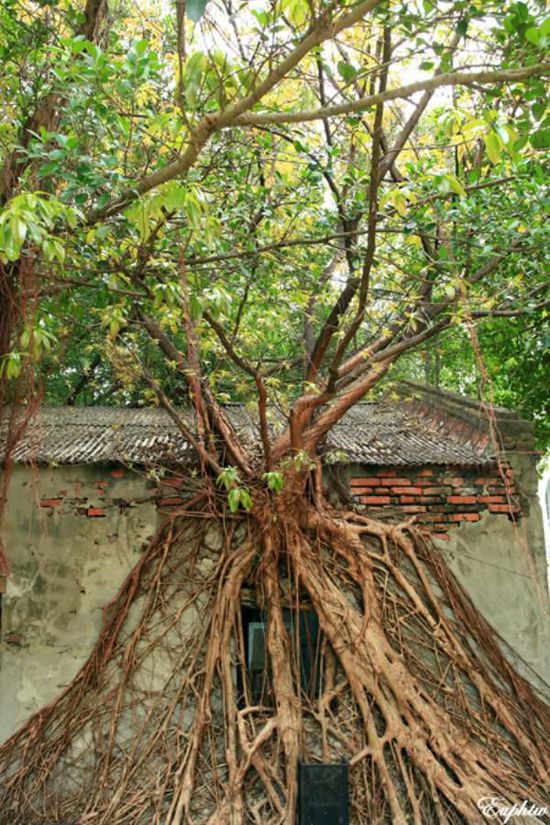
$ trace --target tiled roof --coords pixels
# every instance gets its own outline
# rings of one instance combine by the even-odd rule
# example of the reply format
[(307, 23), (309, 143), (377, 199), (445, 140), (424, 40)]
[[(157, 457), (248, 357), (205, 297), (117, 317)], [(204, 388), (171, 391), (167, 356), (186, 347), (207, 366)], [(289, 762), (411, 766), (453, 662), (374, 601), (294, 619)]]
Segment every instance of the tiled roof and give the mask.
[[(339, 461), (343, 463), (359, 463), (375, 465), (415, 465), (430, 464), (477, 465), (486, 464), (489, 458), (479, 445), (474, 446), (471, 441), (458, 438), (447, 433), (443, 425), (426, 419), (418, 410), (408, 409), (406, 403), (385, 402), (374, 404), (360, 404), (351, 409), (333, 430), (327, 439), (326, 449), (328, 462)], [(340, 451), (347, 455), (347, 459), (337, 457)]]
[[(112, 462), (169, 464), (194, 461), (194, 454), (165, 410), (153, 408), (61, 407), (42, 407), (28, 425), (13, 454), (14, 461), (65, 464), (91, 464)], [(357, 463), (375, 465), (420, 465), (425, 464), (484, 465), (490, 459), (483, 449), (483, 441), (475, 444), (471, 438), (456, 436), (412, 406), (401, 402), (361, 403), (350, 410), (328, 435), (321, 451), (326, 463)], [(228, 404), (227, 412), (236, 429), (248, 443), (259, 440), (254, 420), (243, 406)], [(5, 440), (6, 421), (0, 427), (0, 450)]]

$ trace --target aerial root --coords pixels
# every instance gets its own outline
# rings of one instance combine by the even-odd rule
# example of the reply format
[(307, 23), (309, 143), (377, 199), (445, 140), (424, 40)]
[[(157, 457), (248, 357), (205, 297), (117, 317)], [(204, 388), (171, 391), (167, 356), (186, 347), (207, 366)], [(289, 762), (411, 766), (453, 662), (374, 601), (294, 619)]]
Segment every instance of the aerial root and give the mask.
[[(349, 762), (352, 822), (361, 825), (380, 823), (482, 823), (477, 801), (486, 795), (550, 806), (548, 784), (550, 711), (547, 705), (503, 657), (490, 629), (454, 579), (437, 548), (410, 528), (390, 527), (351, 512), (331, 512), (303, 504), (275, 519), (267, 509), (227, 528), (212, 519), (185, 517), (158, 534), (107, 610), (101, 636), (87, 663), (61, 696), (33, 718), (0, 749), (0, 776), (4, 796), (0, 822), (4, 825), (37, 825), (45, 820), (111, 824), (216, 825), (292, 825), (297, 807), (297, 762)], [(250, 651), (241, 606), (252, 601), (265, 619), (265, 690), (259, 695), (249, 682)], [(302, 653), (301, 622), (288, 619), (307, 614), (317, 616), (320, 629), (308, 665)], [(221, 548), (206, 547), (205, 536), (217, 523)], [(306, 667), (316, 674), (306, 687)]]

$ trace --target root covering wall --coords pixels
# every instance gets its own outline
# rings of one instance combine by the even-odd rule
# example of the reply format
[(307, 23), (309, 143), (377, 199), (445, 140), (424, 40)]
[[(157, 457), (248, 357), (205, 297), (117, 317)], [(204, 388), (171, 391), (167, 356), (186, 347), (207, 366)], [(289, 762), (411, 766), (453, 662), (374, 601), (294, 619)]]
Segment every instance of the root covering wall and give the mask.
[(344, 483), (348, 484), (354, 505), (382, 521), (400, 523), (409, 521), (429, 533), (438, 542), (452, 569), (477, 606), (503, 639), (503, 648), (517, 667), (536, 685), (539, 677), (550, 685), (550, 605), (547, 586), (547, 567), (542, 516), (538, 498), (535, 456), (510, 452), (509, 461), (482, 469), (434, 465), (426, 467), (368, 467), (355, 466), (346, 469)]
[[(102, 623), (102, 608), (113, 597), (157, 529), (162, 511), (175, 511), (181, 502), (176, 485), (159, 489), (155, 483), (118, 466), (67, 466), (34, 470), (18, 464), (14, 469), (2, 535), (12, 563), (12, 576), (4, 584), (2, 599), (2, 640), (0, 644), (0, 742), (69, 683), (88, 656)], [(339, 484), (348, 483), (356, 506), (385, 521), (413, 520), (431, 532), (473, 601), (506, 642), (505, 650), (536, 685), (535, 672), (550, 684), (550, 630), (542, 522), (538, 504), (533, 459), (516, 455), (504, 473), (433, 466), (413, 469), (347, 467)]]

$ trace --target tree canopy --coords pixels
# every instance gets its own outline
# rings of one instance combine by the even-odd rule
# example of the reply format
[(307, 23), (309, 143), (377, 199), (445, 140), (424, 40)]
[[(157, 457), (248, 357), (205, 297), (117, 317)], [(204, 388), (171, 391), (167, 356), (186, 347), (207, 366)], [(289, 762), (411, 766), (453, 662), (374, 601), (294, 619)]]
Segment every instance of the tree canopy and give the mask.
[(90, 2), (83, 10), (67, 2), (37, 4), (7, 1), (1, 11), (4, 68), (1, 79), (3, 105), (0, 241), (5, 303), (15, 308), (0, 362), (3, 383), (30, 371), (42, 377), (47, 399), (56, 403), (186, 403), (192, 359), (200, 363), (200, 380), (209, 384), (210, 402), (256, 402), (257, 394), (289, 415), (295, 401), (307, 397), (305, 422), (328, 403), (345, 406), (373, 389), (403, 353), (414, 351), (403, 368), (454, 388), (475, 392), (476, 364), (471, 329), (477, 327), (481, 355), (490, 364), (495, 399), (543, 417), (539, 372), (531, 368), (547, 340), (543, 153), (548, 144), (544, 54), (550, 31), (541, 3), (387, 2), (317, 5), (302, 0), (253, 6), (223, 2), (176, 8)]

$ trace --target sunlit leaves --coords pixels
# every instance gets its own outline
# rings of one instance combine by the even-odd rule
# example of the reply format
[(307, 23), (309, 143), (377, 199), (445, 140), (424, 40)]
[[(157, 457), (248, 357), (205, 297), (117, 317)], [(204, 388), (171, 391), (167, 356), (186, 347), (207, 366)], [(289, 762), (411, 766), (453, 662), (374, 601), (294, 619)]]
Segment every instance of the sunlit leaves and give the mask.
[(63, 264), (65, 256), (65, 250), (61, 240), (51, 235), (57, 223), (74, 228), (78, 219), (76, 210), (42, 193), (23, 193), (11, 199), (6, 205), (0, 215), (0, 261), (15, 261), (19, 258), (25, 242), (29, 241), (42, 249), (46, 260), (50, 262), (56, 260)]
[(154, 228), (164, 221), (168, 216), (177, 213), (184, 213), (189, 225), (193, 230), (203, 232), (206, 239), (211, 239), (212, 235), (217, 231), (218, 223), (215, 216), (209, 214), (206, 202), (194, 186), (186, 186), (174, 180), (161, 187), (153, 194), (142, 198), (129, 207), (124, 213), (130, 224), (137, 230), (142, 243), (146, 242)]
[(269, 490), (275, 493), (281, 492), (284, 488), (284, 476), (282, 472), (276, 471), (271, 471), (264, 474), (263, 478), (266, 482)]
[(418, 197), (408, 187), (392, 187), (384, 193), (380, 199), (379, 204), (380, 210), (387, 204), (391, 204), (393, 207), (401, 217), (405, 217), (409, 203), (415, 203)]
[(121, 329), (126, 323), (127, 319), (126, 314), (126, 306), (123, 304), (118, 304), (114, 305), (110, 305), (101, 310), (100, 311), (102, 325), (107, 328), (111, 339), (115, 338)]
[(253, 505), (251, 494), (246, 488), (240, 484), (240, 477), (237, 469), (233, 466), (229, 466), (224, 468), (217, 477), (216, 482), (218, 486), (224, 488), (227, 492), (227, 497), (229, 508), (232, 513), (236, 513), (240, 507), (246, 510), (250, 510)]
[(0, 357), (0, 378), (5, 377), (9, 380), (17, 378), (21, 373), (23, 366), (23, 356), (21, 352), (13, 351)]
[[(83, 213), (82, 225), (69, 231), (68, 217), (56, 214), (52, 225), (17, 208), (4, 217), (3, 256), (10, 263), (26, 247), (33, 253), (38, 274), (55, 274), (56, 285), (40, 304), (56, 321), (46, 328), (64, 340), (63, 361), (52, 395), (62, 402), (61, 386), (70, 385), (94, 352), (105, 354), (84, 399), (90, 402), (150, 403), (152, 394), (135, 375), (124, 383), (124, 348), (131, 350), (177, 402), (188, 400), (180, 362), (164, 356), (137, 320), (137, 309), (151, 317), (185, 359), (188, 344), (184, 319), (188, 307), (200, 353), (202, 373), (218, 399), (255, 404), (255, 382), (232, 362), (209, 322), (216, 320), (237, 352), (264, 371), (271, 404), (286, 414), (293, 398), (302, 391), (306, 350), (322, 328), (352, 269), (359, 274), (366, 249), (374, 110), (331, 120), (329, 141), (322, 122), (284, 125), (268, 130), (229, 127), (212, 135), (189, 173), (138, 197), (142, 176), (162, 171), (189, 151), (192, 130), (222, 108), (251, 92), (312, 24), (313, 6), (304, 0), (282, 0), (278, 3), (234, 4), (231, 21), (219, 3), (215, 19), (195, 28), (187, 21), (181, 71), (173, 15), (164, 19), (149, 3), (137, 13), (131, 4), (113, 21), (99, 47), (69, 33), (69, 25), (27, 54), (8, 27), (10, 51), (3, 89), (15, 127), (0, 125), (1, 146), (12, 146), (37, 98), (50, 92), (63, 101), (59, 118), (33, 133), (19, 155), (33, 170), (21, 185), (44, 189), (44, 200), (76, 205)], [(524, 300), (514, 272), (494, 276), (486, 293), (461, 290), (462, 278), (517, 238), (537, 256), (544, 242), (540, 203), (545, 174), (537, 155), (548, 139), (545, 84), (534, 78), (527, 82), (436, 91), (395, 164), (383, 177), (377, 199), (377, 243), (365, 316), (352, 344), (357, 347), (398, 322), (432, 277), (435, 299), (459, 304), (457, 321), (471, 308), (487, 308), (502, 295)], [(456, 68), (512, 67), (537, 63), (548, 26), (533, 4), (507, 3), (496, 15), (494, 3), (379, 3), (376, 12), (311, 53), (255, 107), (275, 111), (309, 109), (319, 106), (319, 65), (325, 74), (325, 99), (334, 104), (377, 89), (380, 34), (390, 25), (394, 49), (388, 79), (388, 89), (417, 78), (419, 72), (450, 68), (449, 42), (458, 33), (461, 38), (451, 57)], [(384, 158), (398, 136), (419, 97), (391, 102), (384, 109)], [(12, 345), (30, 363), (33, 338), (50, 360), (47, 342), (20, 329)], [(250, 505), (242, 482), (234, 477), (222, 486), (236, 509)], [(108, 214), (106, 209), (122, 195), (135, 199), (123, 214)], [(199, 19), (206, 3), (186, 3), (187, 14)], [(29, 87), (22, 88), (14, 66), (28, 68)], [(263, 479), (267, 489), (277, 493), (278, 474)], [(525, 283), (542, 277), (538, 270), (526, 270)], [(346, 323), (358, 306), (356, 297), (349, 306)], [(182, 257), (189, 294), (182, 287)], [(346, 2), (336, 14), (344, 13), (354, 5)], [(56, 291), (62, 277), (68, 288)], [(71, 341), (76, 329), (82, 340)]]

